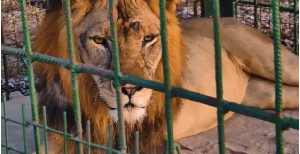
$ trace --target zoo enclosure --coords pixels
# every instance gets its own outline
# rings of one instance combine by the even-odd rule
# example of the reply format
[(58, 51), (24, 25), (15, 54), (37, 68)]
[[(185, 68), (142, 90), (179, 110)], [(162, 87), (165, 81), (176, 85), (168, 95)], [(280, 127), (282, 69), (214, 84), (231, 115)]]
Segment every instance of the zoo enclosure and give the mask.
[[(287, 117), (281, 117), (281, 84), (280, 53), (279, 46), (281, 42), (280, 37), (280, 31), (279, 10), (281, 10), (293, 13), (294, 25), (293, 34), (293, 44), (298, 44), (298, 21), (295, 20), (299, 13), (297, 2), (295, 1), (292, 9), (284, 7), (279, 7), (279, 1), (274, 0), (272, 4), (272, 9), (270, 9), (270, 4), (266, 4), (260, 1), (241, 1), (227, 2), (225, 7), (232, 8), (232, 15), (239, 18), (236, 10), (242, 5), (254, 5), (254, 11), (256, 15), (253, 18), (253, 22), (247, 23), (257, 28), (264, 24), (257, 12), (263, 13), (263, 7), (267, 7), (269, 11), (272, 11), (273, 22), (271, 22), (271, 16), (269, 16), (269, 26), (272, 27), (269, 34), (274, 40), (275, 67), (276, 71), (275, 75), (276, 79), (276, 105), (275, 114), (260, 110), (246, 107), (242, 105), (235, 104), (234, 102), (227, 102), (222, 99), (222, 87), (221, 60), (220, 47), (221, 43), (219, 37), (219, 18), (220, 13), (218, 0), (214, 0), (210, 4), (206, 1), (201, 1), (201, 6), (206, 6), (203, 12), (201, 10), (202, 16), (213, 16), (214, 24), (215, 54), (216, 62), (216, 68), (217, 98), (210, 97), (180, 88), (170, 87), (168, 68), (168, 60), (166, 44), (166, 32), (164, 3), (160, 3), (161, 19), (161, 28), (163, 51), (163, 56), (165, 83), (163, 84), (145, 80), (130, 76), (121, 74), (118, 65), (118, 60), (117, 39), (114, 35), (113, 22), (111, 22), (111, 33), (113, 38), (113, 49), (115, 72), (107, 71), (82, 64), (75, 65), (72, 60), (74, 53), (70, 19), (70, 10), (69, 1), (64, 0), (64, 10), (68, 32), (68, 38), (70, 61), (69, 61), (32, 52), (28, 28), (27, 17), (25, 11), (25, 1), (21, 0), (21, 8), (25, 50), (19, 49), (5, 45), (1, 45), (2, 56), (10, 55), (26, 59), (26, 63), (29, 85), (29, 91), (32, 103), (33, 121), (37, 121), (38, 117), (35, 94), (34, 79), (34, 75), (32, 67), (32, 63), (35, 61), (58, 65), (72, 71), (72, 81), (75, 104), (77, 130), (80, 128), (81, 120), (77, 121), (77, 118), (80, 117), (76, 73), (88, 73), (106, 77), (114, 81), (117, 88), (122, 83), (130, 83), (166, 93), (166, 111), (168, 131), (168, 136), (167, 145), (170, 153), (173, 153), (174, 146), (173, 142), (171, 112), (169, 107), (171, 98), (176, 97), (180, 97), (213, 106), (218, 108), (218, 119), (219, 149), (221, 154), (225, 152), (223, 116), (227, 111), (231, 111), (248, 116), (274, 123), (276, 127), (276, 137), (277, 153), (283, 153), (282, 136), (282, 131), (289, 128), (299, 129), (299, 120)], [(6, 149), (6, 152), (13, 151), (20, 153), (26, 153), (26, 143), (23, 151), (10, 147), (8, 142), (7, 129), (7, 122), (11, 122), (19, 124), (25, 128), (27, 124), (34, 126), (36, 150), (40, 152), (40, 146), (39, 129), (43, 129), (45, 136), (45, 145), (47, 145), (47, 131), (51, 131), (63, 135), (66, 140), (73, 140), (79, 144), (87, 144), (88, 146), (95, 147), (110, 151), (121, 152), (110, 148), (112, 147), (107, 147), (96, 145), (87, 141), (83, 141), (65, 132), (60, 132), (52, 129), (46, 126), (46, 118), (43, 125), (32, 122), (25, 121), (25, 119), (21, 122), (6, 117), (6, 101), (3, 93), (2, 97), (3, 111), (4, 115), (1, 117), (4, 121), (5, 137), (5, 144), (0, 145)], [(126, 145), (124, 131), (120, 130), (120, 150), (123, 151)], [(291, 49), (296, 54), (298, 54), (298, 48), (294, 45)], [(120, 107), (119, 98), (119, 92), (117, 89), (118, 105)], [(119, 128), (122, 128), (123, 125), (120, 120)], [(89, 135), (89, 126), (87, 130), (88, 137)], [(119, 119), (121, 119), (122, 114), (119, 114)], [(199, 16), (195, 12), (193, 16)], [(192, 6), (197, 9), (197, 5)], [(81, 145), (77, 147), (81, 150)], [(24, 142), (26, 137), (24, 133)], [(138, 140), (138, 133), (136, 137)], [(44, 109), (44, 115), (46, 114)]]
[[(272, 32), (271, 7), (271, 0), (245, 0), (241, 1), (227, 0), (220, 1), (221, 8), (221, 16), (234, 16), (247, 25), (258, 28), (264, 33), (271, 37), (272, 37)], [(8, 100), (14, 97), (15, 92), (19, 92), (25, 96), (29, 95), (29, 88), (28, 79), (26, 75), (26, 60), (23, 58), (19, 58), (14, 56), (2, 54), (2, 76), (1, 81), (2, 91), (5, 92)], [(10, 47), (23, 48), (23, 31), (22, 27), (20, 6), (18, 0), (1, 0), (2, 4), (2, 20), (1, 24), (2, 30), (2, 44)], [(298, 0), (280, 0), (281, 43), (289, 49), (297, 54), (299, 53), (298, 45), (299, 21)], [(182, 0), (183, 1), (177, 5), (177, 15), (180, 19), (184, 18), (205, 17), (211, 17), (212, 9), (211, 0)], [(27, 5), (26, 10), (28, 18), (29, 34), (33, 43), (36, 32), (44, 16), (47, 4), (46, 0), (26, 0)]]

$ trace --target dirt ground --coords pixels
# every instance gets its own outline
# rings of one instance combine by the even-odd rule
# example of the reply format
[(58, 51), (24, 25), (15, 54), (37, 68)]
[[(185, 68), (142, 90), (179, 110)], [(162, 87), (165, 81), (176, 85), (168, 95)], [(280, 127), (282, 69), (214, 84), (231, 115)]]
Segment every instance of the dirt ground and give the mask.
[[(226, 154), (270, 154), (275, 153), (276, 149), (275, 134), (275, 128), (274, 124), (236, 114), (234, 116), (225, 122)], [(177, 142), (181, 147), (183, 154), (218, 154), (218, 138), (217, 129), (215, 128), (210, 130), (188, 138), (181, 139)], [(31, 121), (30, 98), (21, 95), (17, 95), (10, 101), (8, 101), (6, 106), (7, 110), (7, 117), (21, 122), (22, 120), (21, 104), (25, 104), (26, 120)], [(22, 126), (9, 122), (8, 123), (8, 137), (9, 145), (21, 151), (24, 149)], [(299, 154), (299, 130), (290, 129), (284, 132), (284, 136), (285, 154)], [(33, 136), (32, 126), (28, 126), (26, 129), (27, 136), (26, 143), (27, 152), (32, 153), (35, 147)], [(284, 111), (284, 115), (296, 118), (299, 118), (299, 109), (294, 111)], [(5, 144), (4, 123), (2, 119), (1, 126), (1, 138), (2, 144)], [(43, 133), (41, 132), (41, 138), (43, 141)], [(17, 152), (10, 151), (9, 153), (13, 154)], [(5, 152), (4, 147), (1, 152)]]

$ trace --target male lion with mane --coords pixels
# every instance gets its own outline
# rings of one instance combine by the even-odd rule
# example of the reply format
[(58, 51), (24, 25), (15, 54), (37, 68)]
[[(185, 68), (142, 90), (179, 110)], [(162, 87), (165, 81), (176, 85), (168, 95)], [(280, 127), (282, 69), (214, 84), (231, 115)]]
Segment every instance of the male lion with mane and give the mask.
[[(275, 95), (274, 84), (273, 41), (267, 36), (257, 30), (247, 26), (233, 18), (221, 18), (221, 25), (223, 94), (225, 100), (261, 109), (274, 109), (274, 99)], [(178, 1), (169, 0), (166, 4), (166, 10), (168, 38), (168, 49), (171, 83), (175, 87), (180, 87), (216, 98), (215, 68), (214, 63), (214, 48), (212, 19), (185, 19), (180, 24), (175, 14), (175, 6)], [(115, 7), (117, 31), (119, 46), (120, 68), (122, 73), (163, 83), (162, 51), (161, 42), (158, 0), (118, 0)], [(127, 149), (129, 153), (134, 151), (134, 131), (140, 131), (140, 153), (154, 154), (162, 152), (163, 142), (166, 138), (166, 129), (164, 103), (164, 94), (144, 87), (124, 83), (121, 87), (121, 103), (125, 118)], [(104, 0), (71, 0), (73, 32), (75, 43), (76, 61), (103, 69), (113, 70), (108, 6), (108, 2)], [(107, 128), (109, 124), (113, 124), (113, 147), (118, 149), (117, 119), (117, 109), (115, 89), (112, 81), (98, 76), (81, 73), (78, 77), (82, 125), (83, 132), (85, 132), (87, 120), (90, 120), (91, 134), (91, 142), (101, 145), (108, 145)], [(69, 70), (56, 66), (36, 62), (34, 66), (39, 79), (38, 93), (39, 113), (42, 118), (42, 106), (46, 106), (47, 116), (47, 126), (62, 131), (63, 127), (63, 111), (67, 111), (67, 124), (68, 132), (75, 135), (75, 124), (72, 97), (71, 74)], [(197, 134), (215, 127), (217, 123), (217, 109), (207, 105), (179, 98), (172, 98), (173, 121), (173, 127), (175, 140)], [(57, 0), (49, 0), (50, 8), (46, 15), (37, 35), (34, 46), (34, 51), (56, 57), (68, 59), (66, 30), (61, 1)], [(299, 64), (298, 57), (282, 46), (282, 81), (283, 109), (298, 109)], [(63, 135), (48, 132), (49, 150), (54, 153), (63, 153)], [(76, 153), (76, 143), (68, 141), (68, 153)], [(92, 147), (92, 153), (102, 153), (104, 152)], [(225, 116), (225, 120), (232, 116), (233, 112), (228, 112)], [(83, 151), (87, 151), (85, 145)], [(87, 137), (83, 133), (83, 138)]]

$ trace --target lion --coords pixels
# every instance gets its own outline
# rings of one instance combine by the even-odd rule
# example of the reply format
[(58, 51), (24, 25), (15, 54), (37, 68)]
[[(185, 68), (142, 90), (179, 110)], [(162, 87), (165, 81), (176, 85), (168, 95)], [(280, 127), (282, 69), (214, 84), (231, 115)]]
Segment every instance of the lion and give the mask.
[[(229, 101), (260, 109), (274, 109), (274, 99), (275, 95), (274, 84), (273, 41), (267, 36), (233, 18), (221, 18), (222, 65), (223, 99)], [(213, 30), (212, 19), (208, 18), (196, 19), (185, 19), (180, 24), (175, 13), (175, 7), (179, 0), (168, 0), (166, 6), (166, 16), (170, 80), (172, 86), (182, 88), (216, 98)], [(163, 83), (162, 46), (161, 42), (158, 0), (118, 0), (115, 5), (114, 16), (117, 24), (116, 29), (118, 38), (120, 69), (123, 74)], [(144, 87), (130, 84), (122, 84), (121, 89), (121, 103), (124, 114), (127, 152), (133, 153), (134, 149), (134, 132), (139, 130), (139, 145), (140, 153), (162, 153), (164, 140), (167, 138), (164, 99), (164, 94)], [(106, 70), (113, 70), (108, 5), (107, 0), (71, 0), (72, 8), (72, 20), (76, 63), (82, 63)], [(109, 124), (113, 125), (113, 147), (118, 149), (117, 114), (116, 94), (113, 81), (94, 75), (80, 73), (78, 77), (82, 126), (82, 137), (85, 141), (86, 121), (90, 120), (91, 136), (91, 142), (100, 145), (108, 145), (108, 138), (107, 133)], [(71, 72), (64, 68), (35, 61), (34, 68), (39, 80), (38, 90), (38, 103), (40, 122), (42, 122), (42, 107), (46, 106), (47, 127), (63, 131), (63, 111), (67, 111), (67, 131), (75, 136), (75, 113), (73, 108), (71, 78)], [(217, 126), (217, 109), (207, 105), (189, 100), (178, 98), (172, 98), (173, 131), (175, 140), (194, 135), (208, 130)], [(40, 53), (68, 60), (67, 37), (61, 1), (51, 0), (48, 11), (36, 36), (33, 50)], [(281, 45), (282, 59), (282, 95), (283, 109), (298, 109), (299, 64), (298, 57)], [(48, 148), (52, 153), (63, 153), (63, 136), (49, 131), (48, 136), (49, 143)], [(67, 144), (68, 153), (75, 153), (78, 145), (69, 140)], [(91, 153), (104, 153), (104, 151), (91, 147)], [(225, 113), (225, 120), (232, 116), (234, 112)], [(84, 153), (88, 150), (83, 146)]]

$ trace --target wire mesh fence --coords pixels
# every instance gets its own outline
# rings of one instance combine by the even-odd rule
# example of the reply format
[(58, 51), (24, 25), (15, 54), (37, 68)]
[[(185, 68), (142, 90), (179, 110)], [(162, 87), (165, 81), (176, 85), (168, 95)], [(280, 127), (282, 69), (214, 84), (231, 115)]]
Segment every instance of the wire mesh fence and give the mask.
[[(270, 0), (250, 0), (246, 1), (233, 1), (236, 6), (235, 14), (236, 18), (248, 25), (259, 29), (264, 33), (271, 37), (272, 37), (272, 21), (271, 19), (272, 13)], [(9, 100), (12, 92), (19, 92), (27, 97), (29, 91), (28, 80), (26, 76), (26, 63), (24, 58), (19, 58), (12, 56), (7, 57), (3, 54), (2, 63), (2, 67), (1, 69), (2, 73), (1, 84), (3, 88), (2, 91), (6, 91), (8, 100)], [(23, 41), (20, 6), (18, 0), (2, 0), (2, 20), (1, 24), (3, 33), (2, 34), (3, 44), (11, 47), (24, 48)], [(299, 21), (298, 0), (281, 0), (280, 5), (282, 9), (280, 10), (281, 30), (281, 43), (293, 52), (297, 53), (299, 52), (298, 45), (293, 45), (299, 42), (297, 34), (299, 33)], [(40, 24), (45, 14), (47, 4), (46, 0), (28, 0), (26, 2), (29, 30), (31, 41), (34, 42), (35, 35)], [(204, 17), (204, 0), (182, 0), (177, 6), (177, 15), (179, 19), (200, 17)], [(7, 78), (3, 74), (8, 74)], [(3, 68), (7, 66), (7, 70)], [(4, 73), (6, 70), (8, 73)]]
[[(281, 78), (280, 73), (280, 55), (279, 44), (283, 42), (280, 33), (285, 33), (279, 30), (286, 25), (280, 26), (279, 15), (279, 3), (275, 0), (273, 2), (273, 7), (264, 12), (262, 8), (252, 10), (260, 14), (259, 18), (249, 16), (250, 20), (244, 21), (251, 26), (259, 28), (264, 32), (269, 33), (274, 40), (274, 46), (276, 75), (276, 112), (275, 114), (251, 108), (231, 102), (222, 101), (222, 81), (221, 54), (221, 45), (219, 37), (219, 24), (220, 16), (218, 0), (213, 1), (213, 7), (215, 46), (216, 72), (217, 94), (217, 98), (214, 98), (193, 92), (180, 88), (171, 87), (169, 82), (168, 59), (166, 44), (166, 36), (165, 5), (162, 0), (160, 4), (162, 42), (165, 83), (163, 84), (126, 75), (122, 75), (119, 68), (117, 37), (115, 33), (113, 18), (110, 16), (111, 30), (113, 46), (113, 52), (114, 72), (74, 63), (74, 49), (71, 29), (72, 27), (70, 20), (70, 1), (64, 0), (64, 10), (68, 39), (68, 46), (70, 61), (36, 53), (31, 50), (31, 43), (34, 39), (34, 32), (38, 26), (38, 22), (42, 20), (36, 14), (36, 7), (34, 10), (37, 25), (33, 26), (31, 35), (30, 23), (26, 20), (31, 18), (25, 6), (25, 1), (21, 1), (21, 19), (15, 19), (13, 16), (17, 14), (8, 15), (8, 20), (10, 23), (10, 17), (14, 19), (12, 23), (21, 23), (16, 20), (22, 20), (21, 36), (19, 33), (18, 28), (8, 29), (3, 28), (4, 42), (1, 47), (2, 55), (11, 55), (17, 57), (13, 60), (6, 58), (7, 64), (9, 64), (4, 72), (11, 72), (6, 78), (18, 76), (22, 71), (13, 69), (16, 67), (20, 69), (27, 66), (28, 84), (28, 88), (31, 99), (33, 123), (27, 122), (24, 119), (20, 122), (6, 117), (7, 112), (5, 94), (2, 95), (3, 113), (2, 119), (4, 120), (5, 138), (5, 144), (0, 145), (6, 149), (6, 154), (10, 151), (14, 151), (18, 153), (26, 153), (26, 143), (24, 142), (24, 150), (15, 149), (9, 146), (7, 132), (7, 123), (11, 122), (22, 125), (23, 128), (29, 125), (34, 126), (36, 150), (40, 152), (40, 136), (39, 129), (44, 129), (44, 135), (45, 147), (47, 151), (47, 132), (52, 132), (60, 134), (64, 136), (64, 147), (68, 139), (77, 142), (77, 152), (82, 153), (83, 145), (87, 146), (87, 152), (92, 146), (101, 149), (118, 153), (125, 153), (126, 149), (126, 143), (124, 131), (124, 124), (122, 120), (118, 120), (119, 145), (120, 151), (107, 147), (96, 145), (90, 142), (89, 138), (90, 134), (89, 121), (87, 123), (87, 136), (86, 141), (82, 141), (80, 106), (77, 81), (76, 76), (79, 73), (89, 73), (105, 77), (114, 80), (116, 88), (118, 107), (118, 119), (122, 119), (120, 104), (119, 87), (121, 83), (130, 83), (153, 89), (162, 92), (166, 94), (166, 113), (168, 135), (167, 146), (169, 153), (174, 153), (174, 144), (172, 130), (172, 122), (171, 118), (172, 112), (170, 108), (170, 99), (173, 97), (179, 97), (199, 102), (218, 108), (218, 121), (219, 147), (220, 153), (225, 153), (224, 138), (224, 113), (228, 111), (232, 111), (240, 114), (275, 123), (276, 129), (277, 153), (283, 153), (282, 136), (282, 132), (287, 128), (299, 129), (299, 120), (281, 116), (281, 100), (280, 95), (281, 87), (280, 82)], [(43, 124), (37, 124), (38, 117), (34, 83), (35, 84), (32, 64), (33, 60), (45, 63), (58, 65), (68, 69), (72, 72), (72, 78), (74, 109), (76, 112), (76, 127), (77, 137), (67, 133), (67, 127), (65, 124), (63, 132), (48, 128), (45, 117), (46, 113), (45, 107), (43, 110)], [(202, 15), (200, 6), (201, 2), (196, 0), (191, 6), (183, 7), (183, 9), (178, 8), (178, 15), (183, 18)], [(287, 30), (292, 34), (297, 34), (297, 28), (295, 28), (297, 24), (296, 15), (292, 16), (288, 15), (293, 22), (288, 24), (289, 28), (294, 27), (295, 29)], [(296, 53), (298, 49), (293, 44), (297, 43), (296, 35), (287, 38), (293, 43), (286, 44), (290, 49)], [(273, 14), (268, 16), (269, 20), (265, 23), (261, 16), (265, 12), (270, 13), (272, 9)], [(249, 5), (248, 2), (235, 3), (238, 11), (240, 4)], [(291, 4), (289, 5), (294, 7), (291, 11), (297, 14), (298, 8)], [(22, 105), (22, 113), (25, 118), (24, 107)], [(265, 28), (260, 28), (265, 26), (268, 27), (268, 32), (265, 32)], [(237, 14), (237, 18), (243, 18), (242, 15)], [(40, 6), (42, 8), (46, 6), (42, 3)], [(4, 81), (4, 87), (9, 82)], [(25, 142), (26, 134), (24, 130), (24, 140)], [(64, 120), (66, 120), (66, 113), (64, 113)], [(135, 152), (138, 153), (138, 148), (137, 146)], [(10, 37), (13, 32), (14, 38)], [(11, 63), (16, 61), (17, 65)], [(112, 11), (112, 4), (109, 9)], [(189, 5), (187, 1), (184, 5)], [(271, 20), (276, 21), (271, 24)], [(109, 132), (107, 136), (112, 136)], [(193, 13), (188, 12), (192, 9)], [(110, 4), (114, 2), (110, 0)], [(19, 64), (21, 60), (23, 63)], [(16, 7), (10, 7), (15, 9)], [(8, 93), (12, 91), (8, 90)]]

